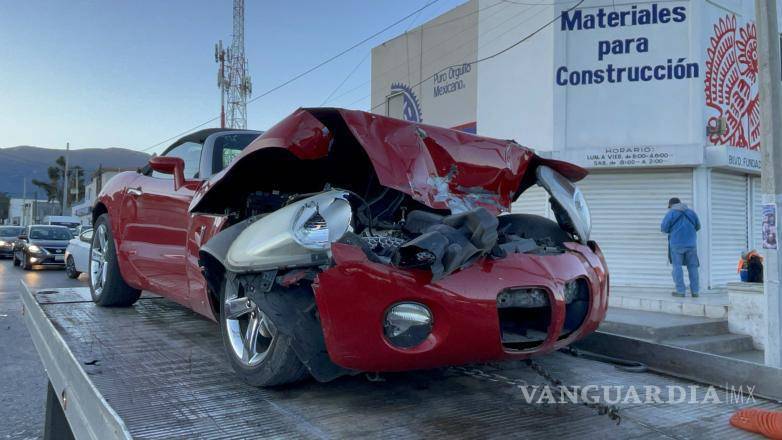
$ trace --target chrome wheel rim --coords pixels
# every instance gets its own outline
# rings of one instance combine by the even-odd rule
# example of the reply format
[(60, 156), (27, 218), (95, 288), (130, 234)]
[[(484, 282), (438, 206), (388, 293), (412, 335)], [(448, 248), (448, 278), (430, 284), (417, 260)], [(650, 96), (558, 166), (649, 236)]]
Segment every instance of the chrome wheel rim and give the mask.
[(251, 367), (261, 363), (268, 353), (277, 331), (275, 326), (264, 312), (249, 298), (240, 293), (235, 289), (227, 289), (226, 296), (223, 303), (224, 317), (230, 347), (236, 358), (245, 366)]
[(106, 260), (108, 248), (108, 238), (107, 229), (105, 223), (98, 226), (94, 236), (90, 252), (90, 284), (95, 295), (99, 296), (102, 292), (104, 284), (105, 286), (108, 265)]

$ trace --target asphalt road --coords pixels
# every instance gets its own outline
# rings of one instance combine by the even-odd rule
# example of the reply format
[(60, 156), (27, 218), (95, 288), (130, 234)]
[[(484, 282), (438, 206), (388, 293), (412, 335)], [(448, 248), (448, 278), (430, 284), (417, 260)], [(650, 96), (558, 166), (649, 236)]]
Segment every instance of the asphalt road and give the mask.
[(86, 275), (82, 275), (78, 280), (70, 280), (62, 269), (48, 268), (25, 271), (12, 265), (11, 260), (2, 259), (0, 263), (0, 439), (10, 438), (15, 439), (41, 438), (44, 415), (46, 376), (21, 315), (20, 280), (24, 280), (30, 286), (39, 288), (52, 287), (86, 286)]

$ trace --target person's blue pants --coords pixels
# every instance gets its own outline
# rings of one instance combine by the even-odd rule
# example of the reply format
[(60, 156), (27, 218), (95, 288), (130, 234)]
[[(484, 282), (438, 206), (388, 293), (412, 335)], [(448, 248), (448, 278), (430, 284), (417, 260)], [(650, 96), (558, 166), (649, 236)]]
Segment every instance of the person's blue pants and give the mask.
[(686, 291), (682, 266), (686, 266), (687, 268), (690, 284), (690, 290), (694, 293), (699, 293), (699, 275), (698, 271), (699, 265), (699, 261), (696, 247), (671, 247), (671, 261), (673, 266), (672, 275), (678, 293), (684, 294)]

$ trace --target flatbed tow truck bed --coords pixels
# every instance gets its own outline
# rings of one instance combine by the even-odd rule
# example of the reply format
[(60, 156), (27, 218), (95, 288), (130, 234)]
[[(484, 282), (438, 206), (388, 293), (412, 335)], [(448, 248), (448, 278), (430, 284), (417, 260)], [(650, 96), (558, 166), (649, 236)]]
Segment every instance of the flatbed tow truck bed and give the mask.
[[(110, 439), (115, 438), (163, 439), (182, 438), (472, 438), (579, 439), (597, 435), (602, 439), (710, 438), (731, 440), (760, 437), (731, 427), (727, 420), (736, 409), (744, 407), (780, 408), (776, 404), (745, 394), (739, 402), (729, 402), (727, 392), (718, 390), (721, 403), (619, 403), (614, 407), (576, 403), (528, 403), (523, 397), (523, 386), (548, 385), (558, 378), (564, 386), (609, 385), (625, 387), (635, 385), (644, 400), (644, 386), (662, 386), (664, 399), (667, 386), (697, 386), (692, 382), (647, 372), (635, 373), (618, 370), (611, 365), (557, 352), (537, 359), (534, 363), (516, 362), (372, 376), (359, 375), (321, 384), (311, 380), (281, 389), (259, 389), (241, 383), (226, 361), (217, 325), (166, 299), (144, 295), (131, 309), (95, 307), (86, 288), (33, 290), (22, 286), (26, 321), (49, 377), (45, 438), (67, 438), (71, 431), (76, 438)], [(707, 386), (698, 386), (696, 395), (699, 402), (706, 396)]]

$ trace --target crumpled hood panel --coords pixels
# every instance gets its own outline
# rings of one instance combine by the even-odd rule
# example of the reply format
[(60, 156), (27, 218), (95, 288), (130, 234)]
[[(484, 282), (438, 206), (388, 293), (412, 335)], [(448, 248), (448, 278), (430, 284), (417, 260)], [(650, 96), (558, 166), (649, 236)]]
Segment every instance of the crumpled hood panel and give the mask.
[[(338, 109), (316, 109), (320, 116), (329, 111), (338, 113), (345, 122), (350, 131), (366, 152), (382, 185), (407, 193), (419, 202), (436, 209), (448, 209), (455, 214), (482, 206), (494, 214), (510, 210), (510, 205), (519, 192), (535, 182), (523, 178), (530, 167), (545, 163), (575, 182), (588, 174), (581, 168), (568, 163), (541, 158), (528, 149), (512, 141), (489, 138), (445, 128), (395, 119), (361, 111)], [(286, 149), (300, 159), (315, 159), (327, 156), (334, 136), (327, 127), (307, 109), (299, 109), (252, 142), (227, 168), (204, 184), (191, 203), (191, 210), (197, 210), (199, 205), (217, 189), (239, 162), (261, 149), (273, 147)]]

